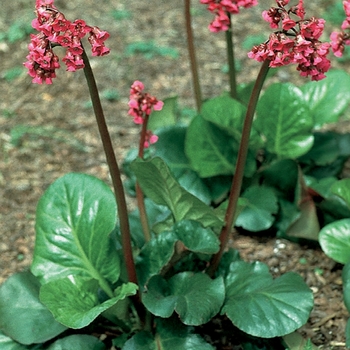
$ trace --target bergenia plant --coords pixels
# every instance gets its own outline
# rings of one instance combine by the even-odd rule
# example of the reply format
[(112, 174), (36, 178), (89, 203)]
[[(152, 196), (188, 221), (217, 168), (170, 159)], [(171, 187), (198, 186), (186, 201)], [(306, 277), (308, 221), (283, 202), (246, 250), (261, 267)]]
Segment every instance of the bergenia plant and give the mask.
[[(37, 0), (33, 28), (39, 32), (31, 37), (26, 65), (34, 83), (51, 84), (60, 65), (55, 46), (67, 48), (63, 61), (70, 72), (83, 69), (87, 82), (113, 185), (113, 191), (102, 181), (89, 175), (72, 173), (57, 179), (45, 192), (38, 204), (36, 216), (36, 242), (30, 271), (11, 276), (0, 288), (0, 344), (6, 349), (168, 349), (215, 349), (214, 344), (222, 344), (215, 337), (217, 326), (224, 323), (232, 348), (313, 349), (313, 345), (295, 331), (307, 322), (313, 306), (313, 293), (300, 276), (292, 271), (274, 279), (265, 263), (244, 261), (229, 242), (234, 226), (247, 232), (274, 232), (279, 236), (297, 239), (317, 240), (320, 227), (350, 214), (350, 207), (339, 202), (333, 212), (330, 208), (332, 197), (328, 190), (330, 181), (338, 181), (340, 166), (350, 154), (343, 146), (350, 142), (338, 135), (317, 132), (318, 128), (339, 118), (347, 108), (350, 98), (346, 92), (350, 77), (343, 72), (330, 72), (329, 48), (339, 56), (348, 41), (348, 21), (344, 22), (341, 33), (332, 34), (332, 43), (322, 41), (325, 20), (306, 16), (303, 1), (276, 0), (276, 5), (261, 14), (273, 31), (264, 43), (253, 47), (247, 55), (262, 64), (256, 80), (246, 85), (237, 83), (233, 48), (234, 18), (242, 9), (257, 5), (257, 0), (201, 0), (216, 17), (209, 26), (211, 33), (225, 31), (230, 80), (230, 92), (202, 101), (191, 21), (190, 0), (185, 1), (186, 30), (197, 112), (190, 120), (177, 122), (178, 114), (173, 99), (161, 100), (145, 91), (144, 84), (137, 80), (132, 84), (126, 111), (140, 127), (139, 143), (123, 163), (123, 169), (137, 198), (137, 211), (128, 211), (120, 169), (105, 119), (96, 83), (83, 42), (86, 36), (95, 57), (109, 54), (105, 42), (110, 34), (79, 19), (72, 22), (56, 7), (53, 0)], [(292, 84), (274, 83), (260, 96), (269, 69), (296, 63), (300, 75), (319, 82), (309, 82), (300, 88)], [(325, 157), (319, 157), (330, 138), (332, 147), (340, 147)], [(332, 179), (319, 179), (326, 169)], [(349, 2), (345, 1), (346, 14), (349, 18)], [(349, 205), (347, 192), (341, 195)], [(13, 290), (18, 292), (14, 299)]]

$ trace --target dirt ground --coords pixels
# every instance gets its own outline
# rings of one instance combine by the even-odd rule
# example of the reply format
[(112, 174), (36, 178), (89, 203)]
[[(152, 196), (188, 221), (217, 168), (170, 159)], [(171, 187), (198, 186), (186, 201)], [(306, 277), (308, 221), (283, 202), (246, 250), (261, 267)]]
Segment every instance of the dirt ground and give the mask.
[[(68, 172), (82, 172), (90, 174), (110, 183), (107, 167), (96, 127), (83, 72), (69, 73), (62, 67), (52, 85), (33, 85), (24, 68), (17, 77), (10, 79), (7, 74), (11, 69), (21, 67), (27, 53), (28, 38), (13, 42), (5, 41), (0, 42), (0, 277), (0, 284), (12, 273), (25, 269), (29, 266), (33, 249), (35, 212), (37, 202), (44, 191), (54, 180)], [(105, 112), (118, 158), (122, 160), (131, 144), (136, 146), (138, 131), (127, 114), (127, 107), (129, 88), (134, 80), (142, 80), (147, 90), (160, 99), (177, 95), (180, 106), (194, 108), (186, 46), (182, 1), (151, 0), (147, 1), (105, 0), (101, 5), (91, 0), (56, 0), (55, 4), (69, 19), (84, 18), (87, 23), (108, 31), (111, 36), (107, 43), (111, 50), (110, 56), (90, 59), (102, 95)], [(243, 257), (250, 261), (259, 260), (267, 263), (275, 275), (289, 271), (295, 271), (301, 274), (314, 292), (315, 306), (308, 323), (299, 331), (322, 349), (345, 349), (344, 331), (348, 314), (342, 301), (341, 267), (325, 256), (320, 250), (273, 238), (237, 236), (232, 244), (241, 251)], [(212, 97), (228, 89), (228, 81), (223, 69), (225, 62), (225, 43), (223, 34), (212, 34), (206, 29), (212, 17), (198, 1), (193, 1), (193, 22), (204, 98)], [(257, 8), (242, 11), (234, 26), (236, 50), (236, 55), (242, 67), (239, 82), (249, 81), (256, 76), (259, 64), (246, 58), (247, 50), (242, 48), (242, 42), (247, 34), (268, 33), (268, 25), (261, 20), (261, 11), (274, 4), (273, 0), (262, 0)], [(7, 32), (14, 22), (29, 23), (33, 17), (34, 0), (3, 1), (0, 16), (0, 33)], [(302, 83), (294, 67), (280, 70), (277, 79)], [(139, 51), (133, 54), (127, 53), (135, 42), (148, 42), (148, 53), (153, 53), (153, 57), (147, 57)], [(317, 15), (330, 1), (317, 1), (310, 3), (310, 15)], [(170, 55), (161, 56), (166, 51), (154, 48), (171, 48)], [(170, 56), (175, 52), (177, 57)]]

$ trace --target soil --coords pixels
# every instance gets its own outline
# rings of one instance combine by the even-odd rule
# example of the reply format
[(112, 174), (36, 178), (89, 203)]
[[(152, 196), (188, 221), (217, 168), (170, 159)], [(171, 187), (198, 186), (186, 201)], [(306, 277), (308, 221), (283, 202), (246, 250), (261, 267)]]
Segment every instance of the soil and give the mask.
[[(83, 72), (69, 73), (63, 68), (58, 71), (53, 85), (34, 85), (24, 69), (17, 78), (9, 79), (7, 74), (12, 68), (21, 67), (27, 53), (28, 37), (13, 42), (5, 41), (0, 42), (0, 87), (2, 95), (0, 101), (0, 255), (0, 284), (11, 274), (28, 268), (31, 262), (34, 240), (35, 211), (38, 200), (48, 186), (59, 177), (68, 172), (82, 172), (96, 176), (110, 184), (108, 170), (96, 127)], [(112, 37), (107, 41), (112, 53), (102, 58), (92, 58), (91, 62), (102, 95), (115, 97), (103, 99), (105, 114), (119, 160), (123, 159), (131, 144), (136, 146), (139, 131), (127, 114), (127, 107), (129, 88), (134, 80), (142, 80), (147, 90), (160, 99), (177, 95), (181, 107), (194, 108), (184, 27), (183, 4), (178, 1), (153, 0), (145, 1), (105, 0), (102, 6), (91, 0), (78, 0), (74, 1), (56, 0), (55, 4), (69, 19), (84, 18), (87, 22), (108, 31)], [(309, 322), (299, 331), (322, 349), (345, 349), (344, 331), (348, 314), (342, 300), (341, 266), (325, 256), (320, 249), (300, 245), (271, 237), (248, 236), (238, 235), (232, 243), (247, 261), (259, 260), (268, 264), (274, 276), (291, 270), (300, 273), (314, 293), (315, 303)], [(203, 94), (204, 98), (212, 97), (228, 89), (228, 81), (223, 69), (226, 57), (224, 35), (208, 33), (207, 27), (212, 17), (198, 1), (193, 1), (193, 19)], [(258, 7), (242, 11), (241, 16), (235, 16), (234, 33), (237, 58), (242, 66), (238, 82), (246, 82), (254, 79), (260, 65), (246, 58), (247, 49), (242, 49), (242, 43), (248, 34), (267, 34), (269, 29), (267, 24), (261, 20), (261, 11), (272, 5), (274, 1), (262, 0)], [(7, 32), (13, 23), (31, 23), (35, 1), (17, 0), (3, 2), (0, 17), (0, 33)], [(163, 56), (152, 51), (154, 57), (147, 57), (139, 51), (129, 56), (126, 52), (134, 42), (153, 42), (156, 47), (167, 47), (177, 51), (179, 57)], [(276, 79), (299, 84), (303, 82), (294, 67), (279, 69)], [(318, 0), (317, 4), (307, 4), (308, 14), (316, 15), (331, 2)], [(349, 130), (348, 123), (344, 122), (338, 129)], [(113, 16), (113, 11), (123, 16), (117, 20)], [(129, 199), (129, 207), (133, 207), (133, 199)]]

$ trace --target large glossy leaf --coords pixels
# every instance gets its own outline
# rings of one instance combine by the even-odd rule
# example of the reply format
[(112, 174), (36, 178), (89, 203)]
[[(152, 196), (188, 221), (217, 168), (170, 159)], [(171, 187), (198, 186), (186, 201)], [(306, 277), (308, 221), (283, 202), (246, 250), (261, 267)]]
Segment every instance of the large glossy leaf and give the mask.
[(313, 146), (311, 150), (298, 159), (302, 163), (303, 163), (321, 166), (325, 166), (330, 164), (336, 160), (340, 155), (340, 149), (339, 145), (340, 141), (338, 136), (339, 135), (333, 132), (320, 132), (318, 133), (314, 133), (314, 142)]
[(350, 219), (344, 219), (333, 222), (327, 225), (322, 228), (319, 234), (319, 242), (325, 254), (332, 258), (332, 259), (336, 261), (344, 264), (350, 261)]
[(275, 219), (275, 215), (278, 210), (277, 198), (275, 194), (273, 189), (265, 186), (251, 186), (243, 193), (242, 197), (247, 200), (246, 205), (240, 213), (236, 221), (235, 225), (242, 227), (247, 230), (254, 232), (265, 230), (271, 227)]
[(339, 70), (332, 70), (327, 73), (327, 78), (317, 83), (311, 82), (304, 84), (301, 88), (305, 100), (309, 107), (315, 122), (315, 126), (320, 127), (327, 123), (332, 123), (336, 122), (348, 106), (350, 102), (350, 93), (348, 88), (350, 84), (350, 76), (345, 71)]
[(28, 272), (22, 272), (11, 276), (0, 286), (0, 329), (7, 335), (19, 343), (26, 344), (41, 343), (51, 339), (66, 330), (66, 327), (56, 321), (50, 312), (39, 300), (39, 291), (40, 285), (38, 281), (33, 275)]
[(142, 189), (146, 196), (152, 199), (155, 203), (166, 206), (171, 210), (175, 223), (184, 219), (198, 221), (204, 226), (221, 226), (222, 222), (217, 216), (212, 208), (211, 208), (181, 187), (171, 174), (169, 169), (162, 159), (157, 157), (149, 161), (143, 161), (139, 158), (131, 164), (132, 168)]
[(159, 111), (152, 111), (147, 126), (149, 130), (156, 131), (157, 129), (165, 127), (174, 125), (176, 122), (176, 112), (177, 96), (173, 97), (170, 97), (163, 100), (164, 104), (162, 109)]
[(349, 208), (350, 208), (350, 179), (346, 178), (348, 179), (344, 179), (340, 180), (332, 185), (331, 191), (336, 195), (343, 199)]
[(163, 232), (150, 240), (143, 248), (137, 258), (136, 263), (140, 285), (144, 285), (150, 277), (157, 274), (161, 272), (163, 268), (167, 265), (175, 253), (175, 246), (177, 239), (176, 235), (172, 232)]
[(146, 292), (142, 296), (143, 303), (150, 312), (157, 316), (165, 318), (169, 317), (176, 311), (183, 323), (187, 325), (200, 325), (207, 322), (220, 311), (225, 295), (225, 290), (222, 277), (220, 277), (214, 280), (210, 279), (207, 275), (200, 273), (195, 274), (191, 272), (183, 272), (175, 275), (168, 281), (159, 275), (153, 276), (148, 283)]
[(0, 349), (3, 350), (26, 350), (30, 349), (30, 348), (15, 341), (13, 339), (2, 333), (1, 329), (0, 331)]
[(189, 327), (186, 327), (177, 320), (173, 318), (171, 319), (156, 319), (156, 332), (155, 336), (147, 332), (142, 332), (138, 333), (125, 343), (123, 350), (185, 350), (215, 350), (212, 346), (204, 341), (198, 334), (192, 334)]
[(223, 307), (221, 313), (227, 315), (234, 325), (243, 331), (254, 336), (265, 338), (270, 338), (278, 336), (282, 336), (292, 332), (306, 323), (313, 306), (313, 296), (311, 291), (299, 275), (292, 273), (288, 273), (278, 278), (273, 279), (270, 273), (267, 265), (258, 262), (251, 264), (242, 261), (238, 261), (231, 264), (229, 272), (225, 279), (226, 291), (226, 299)]
[(81, 334), (71, 335), (61, 339), (57, 340), (49, 346), (47, 350), (66, 350), (70, 349), (79, 350), (105, 350), (106, 348), (104, 344), (95, 337), (93, 336)]
[(82, 328), (88, 325), (98, 316), (103, 312), (128, 296), (136, 294), (137, 286), (132, 283), (123, 284), (114, 291), (114, 297), (100, 304), (98, 298), (98, 290), (99, 286), (97, 281), (79, 276), (73, 276), (71, 275), (66, 277), (49, 282), (43, 285), (40, 290), (40, 299), (52, 313), (56, 320), (70, 328), (77, 329)]
[(206, 254), (210, 255), (218, 252), (220, 244), (218, 237), (213, 231), (208, 228), (203, 228), (199, 223), (194, 221), (185, 220), (174, 224), (172, 230), (167, 232), (163, 232), (150, 240), (144, 247), (137, 258), (137, 266), (139, 274), (139, 280), (142, 285), (152, 276), (158, 274), (167, 269), (167, 265), (173, 258), (180, 257), (184, 254), (183, 253), (191, 251), (200, 254)]
[(208, 228), (204, 228), (196, 221), (185, 220), (175, 224), (173, 229), (176, 236), (181, 242), (183, 242), (186, 248), (187, 249), (193, 252), (203, 254), (212, 254), (217, 253), (220, 247), (220, 242), (216, 235), (212, 230)]
[(104, 279), (114, 282), (119, 278), (119, 262), (117, 254), (110, 241), (110, 234), (116, 224), (116, 205), (113, 193), (108, 186), (98, 179), (88, 175), (72, 173), (64, 176), (55, 181), (45, 192), (38, 204), (36, 219), (36, 237), (33, 261), (31, 270), (43, 283), (72, 274), (76, 274), (91, 277), (99, 280)]
[[(241, 138), (242, 130), (247, 108), (243, 104), (227, 95), (222, 95), (208, 100), (203, 103), (200, 113), (203, 119), (214, 124), (220, 128), (223, 129), (237, 141), (239, 142)], [(253, 127), (252, 129), (250, 139), (250, 147), (257, 149), (261, 144), (262, 140)]]
[[(201, 115), (197, 115), (192, 121), (187, 130), (185, 145), (185, 151), (194, 170), (198, 172), (200, 176), (205, 178), (220, 175), (232, 175), (234, 172), (237, 156), (239, 146), (238, 141), (233, 138), (227, 131), (207, 121)], [(252, 176), (256, 169), (254, 154), (249, 151), (245, 171), (245, 176)]]
[(201, 200), (206, 203), (210, 203), (211, 197), (208, 189), (203, 180), (192, 168), (185, 152), (185, 137), (187, 128), (180, 125), (174, 125), (176, 126), (166, 128), (157, 131), (158, 140), (154, 147), (155, 149), (155, 156), (158, 156), (164, 160), (181, 186)]
[(308, 152), (312, 147), (314, 138), (311, 132), (313, 125), (313, 119), (304, 100), (302, 90), (291, 84), (272, 84), (266, 91), (259, 101), (257, 108), (258, 117), (255, 124), (258, 130), (263, 134), (266, 139), (266, 147), (268, 151), (275, 154), (281, 158), (296, 158)]

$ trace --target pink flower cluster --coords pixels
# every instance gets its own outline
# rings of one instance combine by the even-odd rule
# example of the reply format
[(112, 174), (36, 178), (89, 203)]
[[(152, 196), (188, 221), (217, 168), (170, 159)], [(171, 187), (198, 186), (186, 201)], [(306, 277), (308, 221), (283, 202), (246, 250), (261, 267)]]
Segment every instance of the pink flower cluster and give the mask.
[(200, 3), (208, 5), (207, 9), (215, 15), (214, 19), (209, 26), (209, 30), (213, 32), (226, 31), (229, 29), (230, 24), (230, 20), (228, 14), (235, 14), (239, 13), (240, 7), (248, 8), (254, 6), (258, 4), (257, 0), (200, 0)]
[(330, 37), (331, 41), (331, 45), (333, 52), (336, 57), (341, 57), (343, 54), (345, 45), (350, 45), (350, 30), (349, 32), (350, 26), (350, 0), (345, 0), (347, 1), (343, 1), (344, 11), (345, 9), (346, 18), (343, 22), (341, 27), (342, 31), (340, 32), (332, 32)]
[(72, 22), (66, 19), (64, 15), (55, 7), (54, 0), (36, 0), (36, 11), (37, 18), (32, 21), (32, 27), (40, 32), (36, 35), (31, 34), (31, 42), (28, 47), (29, 49), (29, 54), (24, 66), (28, 68), (29, 75), (33, 78), (33, 83), (43, 83), (52, 84), (52, 78), (56, 77), (55, 70), (60, 67), (58, 56), (53, 51), (53, 46), (61, 46), (67, 48), (66, 54), (63, 60), (67, 67), (67, 71), (74, 71), (84, 67), (84, 63), (82, 58), (83, 48), (80, 40), (88, 33), (88, 40), (91, 45), (93, 56), (101, 56), (109, 53), (109, 49), (105, 47), (104, 42), (109, 36), (107, 32), (101, 30), (97, 27), (88, 26), (83, 20), (79, 19)]
[(260, 62), (266, 60), (270, 61), (270, 67), (284, 66), (290, 64), (297, 64), (297, 68), (301, 76), (310, 76), (312, 80), (320, 80), (325, 78), (325, 73), (330, 69), (330, 62), (327, 56), (329, 52), (330, 44), (322, 42), (318, 40), (323, 32), (325, 20), (312, 17), (309, 19), (305, 19), (305, 12), (303, 4), (303, 0), (299, 0), (298, 5), (292, 6), (288, 10), (284, 7), (289, 3), (289, 0), (276, 0), (278, 7), (273, 7), (268, 10), (263, 12), (262, 16), (269, 23), (271, 28), (279, 28), (279, 30), (271, 34), (268, 41), (253, 47), (247, 56)]
[[(152, 108), (157, 111), (161, 110), (163, 106), (163, 102), (156, 99), (156, 97), (152, 96), (147, 93), (143, 92), (144, 88), (144, 84), (139, 81), (135, 81), (132, 85), (130, 91), (130, 99), (128, 104), (130, 108), (128, 112), (134, 119), (134, 124), (143, 124), (148, 122), (148, 118), (152, 112)], [(158, 141), (158, 136), (154, 135), (150, 130), (147, 130), (146, 133), (144, 145), (145, 148), (149, 147), (149, 145), (154, 143)]]

